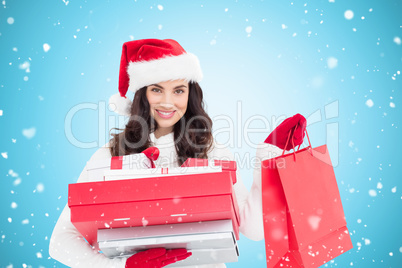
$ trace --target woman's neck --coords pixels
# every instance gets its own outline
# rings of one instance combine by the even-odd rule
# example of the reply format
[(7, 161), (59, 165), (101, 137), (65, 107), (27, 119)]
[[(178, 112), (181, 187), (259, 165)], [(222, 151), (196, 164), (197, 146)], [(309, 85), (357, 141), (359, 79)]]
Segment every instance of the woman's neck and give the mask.
[(160, 138), (160, 137), (168, 134), (172, 132), (173, 130), (173, 125), (172, 127), (164, 128), (157, 128), (154, 133), (156, 139)]

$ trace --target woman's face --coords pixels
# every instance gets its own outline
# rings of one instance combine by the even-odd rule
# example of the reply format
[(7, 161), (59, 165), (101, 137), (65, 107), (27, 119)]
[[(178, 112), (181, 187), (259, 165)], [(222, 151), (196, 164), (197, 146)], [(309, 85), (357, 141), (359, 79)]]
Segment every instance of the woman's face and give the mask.
[(150, 112), (157, 124), (155, 132), (159, 134), (158, 136), (167, 134), (173, 131), (173, 127), (186, 112), (189, 94), (189, 88), (188, 83), (184, 80), (172, 80), (153, 84), (147, 87), (146, 94), (150, 107)]

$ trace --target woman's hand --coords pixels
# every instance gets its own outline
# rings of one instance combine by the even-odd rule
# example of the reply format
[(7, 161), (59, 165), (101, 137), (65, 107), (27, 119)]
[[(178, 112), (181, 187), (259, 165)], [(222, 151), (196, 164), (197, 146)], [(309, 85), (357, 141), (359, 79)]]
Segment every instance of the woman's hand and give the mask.
[[(283, 121), (279, 126), (274, 129), (264, 142), (267, 143), (272, 144), (282, 149), (291, 150), (292, 148), (302, 144), (305, 133), (306, 125), (307, 123), (305, 117), (300, 114), (297, 114), (292, 117), (290, 117)], [(288, 139), (290, 133), (290, 137), (288, 141)]]
[(154, 248), (134, 254), (134, 255), (127, 259), (126, 263), (125, 268), (159, 268), (181, 260), (183, 260), (192, 255), (192, 253), (183, 248), (181, 249), (175, 249), (167, 250), (163, 248)]

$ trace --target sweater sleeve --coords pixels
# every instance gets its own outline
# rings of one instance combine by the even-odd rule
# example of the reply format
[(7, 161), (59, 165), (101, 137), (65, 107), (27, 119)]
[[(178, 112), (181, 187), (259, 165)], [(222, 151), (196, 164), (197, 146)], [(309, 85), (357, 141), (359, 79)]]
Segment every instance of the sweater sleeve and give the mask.
[[(263, 217), (262, 212), (262, 200), (261, 177), (261, 161), (278, 156), (283, 152), (278, 147), (264, 143), (258, 144), (255, 161), (251, 161), (253, 165), (253, 183), (249, 192), (243, 183), (240, 174), (239, 167), (236, 173), (237, 181), (234, 188), (239, 207), (240, 217), (240, 231), (248, 238), (256, 241), (264, 239)], [(232, 160), (237, 160), (232, 153), (227, 149), (218, 144), (215, 143), (209, 158), (213, 159)], [(242, 159), (238, 159), (238, 163), (243, 163)]]
[[(124, 268), (125, 266), (126, 258), (121, 258), (109, 259), (95, 249), (87, 243), (71, 222), (70, 208), (66, 204), (55, 226), (50, 240), (49, 253), (52, 258), (70, 267), (84, 268)], [(104, 146), (97, 151), (91, 158), (91, 160), (107, 157), (111, 157), (108, 148)], [(86, 166), (79, 177), (78, 182), (89, 182)]]

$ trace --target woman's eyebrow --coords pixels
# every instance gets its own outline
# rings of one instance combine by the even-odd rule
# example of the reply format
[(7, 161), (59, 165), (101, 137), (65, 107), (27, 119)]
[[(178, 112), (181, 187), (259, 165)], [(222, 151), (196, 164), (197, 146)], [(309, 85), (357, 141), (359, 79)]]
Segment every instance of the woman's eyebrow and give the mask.
[(173, 89), (177, 89), (183, 87), (187, 88), (187, 86), (185, 85), (181, 85), (177, 86)]

